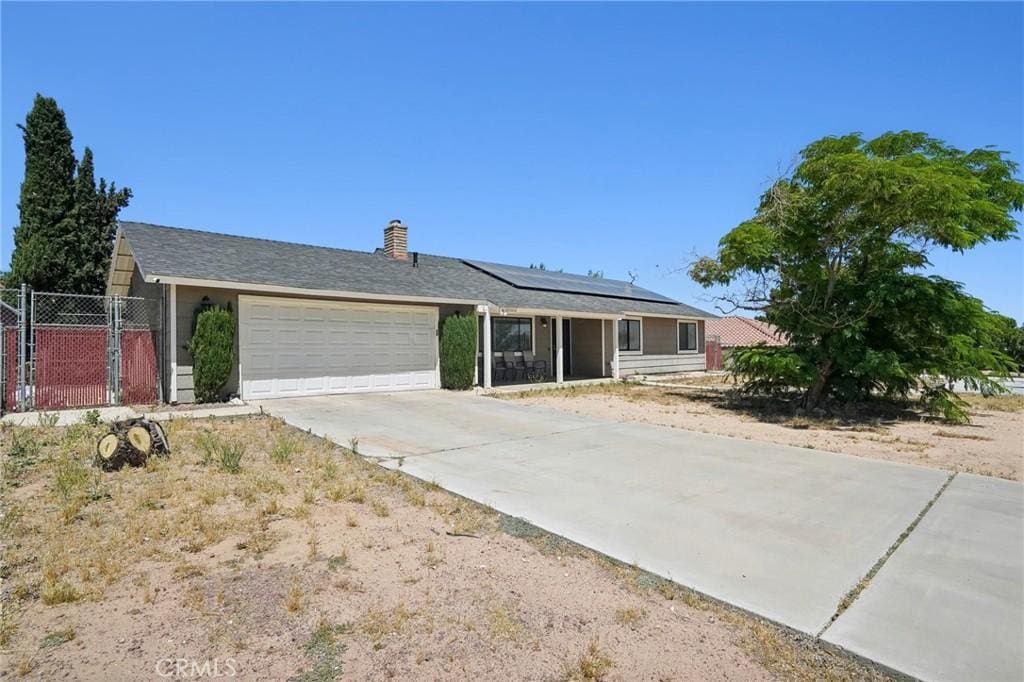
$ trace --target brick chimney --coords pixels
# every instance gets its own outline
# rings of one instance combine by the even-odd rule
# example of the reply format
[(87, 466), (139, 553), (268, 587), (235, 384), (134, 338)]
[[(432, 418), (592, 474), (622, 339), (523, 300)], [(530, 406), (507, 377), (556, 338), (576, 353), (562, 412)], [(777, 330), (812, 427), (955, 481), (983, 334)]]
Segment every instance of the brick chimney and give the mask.
[(407, 228), (398, 218), (390, 221), (384, 231), (384, 253), (391, 258), (404, 260), (408, 260), (407, 241)]

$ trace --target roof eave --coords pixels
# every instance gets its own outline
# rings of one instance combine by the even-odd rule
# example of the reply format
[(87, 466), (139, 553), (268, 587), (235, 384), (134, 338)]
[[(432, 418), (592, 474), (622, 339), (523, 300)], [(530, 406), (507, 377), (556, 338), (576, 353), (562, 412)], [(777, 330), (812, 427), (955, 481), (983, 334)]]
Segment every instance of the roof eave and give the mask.
[(155, 273), (148, 273), (144, 278), (146, 282), (211, 288), (234, 289), (264, 293), (286, 294), (330, 298), (340, 298), (362, 300), (371, 300), (466, 305), (493, 305), (489, 301), (481, 299), (422, 296), (399, 294), (385, 294), (347, 290), (319, 289), (279, 285), (195, 278)]

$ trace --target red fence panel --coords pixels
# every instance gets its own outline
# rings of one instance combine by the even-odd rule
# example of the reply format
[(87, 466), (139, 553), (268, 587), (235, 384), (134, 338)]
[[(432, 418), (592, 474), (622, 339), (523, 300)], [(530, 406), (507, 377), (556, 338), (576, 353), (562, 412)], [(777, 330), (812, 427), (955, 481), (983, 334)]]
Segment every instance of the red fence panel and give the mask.
[(19, 355), (18, 351), (19, 339), (19, 328), (7, 328), (3, 329), (3, 347), (2, 351), (4, 355), (4, 408), (8, 411), (13, 411), (17, 409), (17, 398)]
[(37, 326), (34, 332), (34, 361), (35, 370), (34, 405), (36, 409), (46, 409), (97, 406), (108, 403), (108, 388), (107, 353), (108, 333), (106, 328), (84, 327), (59, 327)]
[(121, 351), (122, 355), (121, 374), (122, 404), (134, 404), (155, 403), (157, 399), (157, 377), (156, 334), (148, 330), (124, 330), (121, 336)]
[(706, 371), (715, 371), (722, 370), (724, 366), (723, 356), (721, 344), (717, 339), (706, 339), (705, 347), (706, 367)]

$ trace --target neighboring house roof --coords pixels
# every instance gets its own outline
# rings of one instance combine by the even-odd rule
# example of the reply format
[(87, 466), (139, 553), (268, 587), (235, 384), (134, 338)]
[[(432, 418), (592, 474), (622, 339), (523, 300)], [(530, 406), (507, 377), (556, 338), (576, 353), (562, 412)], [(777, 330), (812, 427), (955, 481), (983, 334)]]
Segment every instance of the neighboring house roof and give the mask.
[(728, 316), (707, 320), (705, 324), (706, 336), (718, 335), (722, 347), (739, 347), (752, 346), (760, 344), (771, 346), (783, 346), (788, 344), (774, 326), (765, 322), (737, 316)]
[[(123, 221), (118, 232), (126, 240), (143, 279), (175, 278), (223, 283), (227, 286), (262, 285), (318, 291), (328, 291), (458, 301), (487, 302), (504, 309), (567, 311), (600, 314), (653, 314), (710, 318), (714, 315), (624, 282), (610, 280), (630, 296), (595, 295), (514, 285), (481, 269), (482, 262), (474, 265), (456, 258), (419, 254), (415, 268), (411, 260), (395, 260), (379, 252), (356, 251)], [(564, 275), (576, 282), (566, 286), (579, 288), (579, 275)], [(546, 272), (556, 278), (560, 273)]]

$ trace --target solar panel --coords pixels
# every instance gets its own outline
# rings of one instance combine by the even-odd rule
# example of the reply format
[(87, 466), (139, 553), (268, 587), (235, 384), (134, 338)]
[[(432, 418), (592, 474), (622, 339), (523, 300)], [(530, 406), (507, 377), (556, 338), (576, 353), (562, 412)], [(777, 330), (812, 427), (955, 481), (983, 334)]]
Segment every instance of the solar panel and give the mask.
[(519, 288), (545, 290), (668, 303), (678, 303), (676, 301), (657, 293), (623, 281), (615, 280), (529, 268), (477, 261), (464, 261), (469, 265)]

